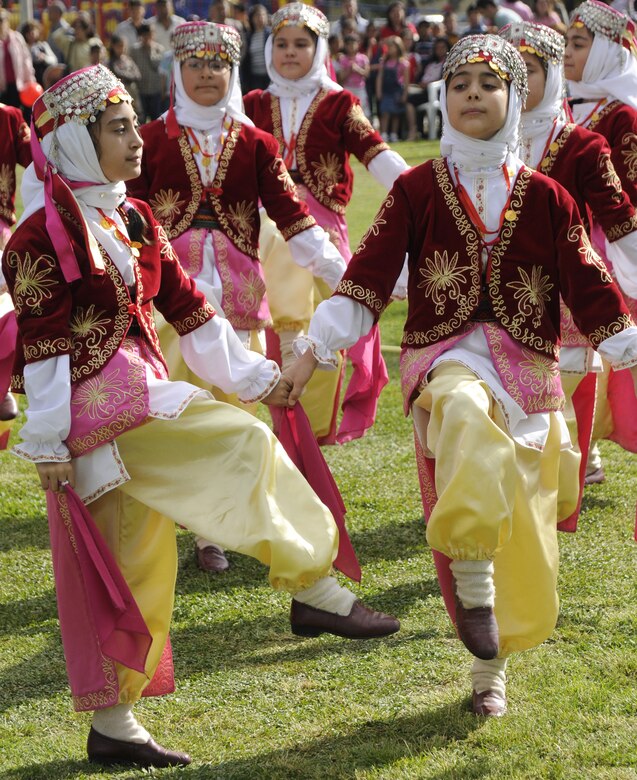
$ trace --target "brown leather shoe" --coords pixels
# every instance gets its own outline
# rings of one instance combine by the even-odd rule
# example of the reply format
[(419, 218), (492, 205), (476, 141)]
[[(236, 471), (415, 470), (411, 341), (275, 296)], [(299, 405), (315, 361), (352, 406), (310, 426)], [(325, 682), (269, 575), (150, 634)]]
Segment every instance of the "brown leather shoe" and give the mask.
[(8, 393), (0, 403), (0, 421), (8, 421), (16, 418), (18, 414), (18, 408), (17, 403), (14, 397), (11, 393)]
[(203, 548), (196, 546), (196, 559), (198, 568), (209, 573), (221, 573), (230, 569), (230, 564), (223, 551), (219, 546), (213, 544), (209, 544)]
[(125, 764), (146, 767), (155, 767), (184, 766), (190, 764), (192, 760), (189, 755), (168, 750), (159, 745), (151, 738), (145, 743), (135, 743), (114, 739), (101, 734), (91, 727), (87, 743), (88, 761), (105, 765)]
[(323, 633), (329, 633), (342, 637), (352, 639), (362, 639), (383, 637), (397, 632), (400, 628), (399, 620), (387, 614), (371, 610), (358, 600), (353, 605), (349, 615), (343, 616), (306, 605), (293, 599), (290, 614), (291, 630), (296, 636), (315, 637)]
[(507, 712), (507, 703), (505, 698), (495, 691), (489, 690), (479, 693), (474, 690), (472, 694), (472, 712), (476, 715), (488, 717), (501, 717)]
[(585, 485), (598, 484), (602, 484), (605, 480), (605, 473), (604, 468), (600, 466), (599, 468), (590, 473), (585, 475), (584, 481)]
[(459, 637), (467, 649), (475, 656), (483, 660), (490, 660), (496, 657), (499, 649), (499, 631), (493, 608), (489, 607), (479, 607), (467, 609), (463, 606), (457, 594), (454, 578), (454, 593), (456, 612), (456, 627)]

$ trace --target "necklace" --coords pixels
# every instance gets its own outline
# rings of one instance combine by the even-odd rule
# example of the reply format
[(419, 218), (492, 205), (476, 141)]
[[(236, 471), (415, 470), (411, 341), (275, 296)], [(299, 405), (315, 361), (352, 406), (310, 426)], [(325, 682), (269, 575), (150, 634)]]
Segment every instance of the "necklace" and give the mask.
[(549, 134), (540, 158), (539, 164), (539, 168), (543, 169), (547, 167), (548, 161), (546, 158), (549, 151), (554, 152), (560, 147), (553, 141), (556, 134), (557, 117), (555, 117)]
[(290, 120), (290, 138), (289, 142), (283, 139), (284, 151), (284, 164), (289, 171), (293, 169), (296, 146), (297, 138), (295, 131), (297, 111), (297, 99), (295, 96), (292, 100), (292, 104)]
[[(511, 187), (510, 174), (506, 162), (502, 166), (503, 174), (507, 191), (507, 199), (501, 212), (498, 227), (495, 231), (489, 230), (477, 211), (466, 190), (460, 181), (458, 168), (454, 164), (454, 170), (456, 181), (456, 190), (458, 197), (469, 216), (470, 220), (481, 236), (482, 247), (488, 251), (500, 241), (500, 233), (505, 219), (512, 221), (517, 220), (517, 212), (510, 208), (511, 194)], [(485, 240), (485, 236), (490, 234), (495, 234), (495, 238), (488, 241)]]
[(100, 224), (101, 227), (106, 230), (113, 230), (115, 238), (125, 244), (129, 248), (131, 253), (135, 258), (139, 258), (142, 244), (138, 242), (132, 242), (127, 235), (122, 232), (116, 222), (105, 214), (103, 210), (97, 207), (97, 210), (101, 217)]
[(193, 154), (202, 154), (202, 164), (206, 169), (211, 165), (212, 160), (219, 161), (229, 130), (232, 124), (232, 119), (227, 116), (224, 119), (217, 147), (218, 151), (214, 153), (209, 153), (203, 149), (203, 145), (199, 141), (192, 128), (185, 127), (191, 143), (191, 147)]
[(602, 107), (607, 103), (607, 98), (602, 98), (594, 107), (592, 111), (581, 121), (577, 123), (583, 127), (588, 127), (587, 123), (591, 122), (595, 122), (599, 119), (599, 115), (598, 110)]

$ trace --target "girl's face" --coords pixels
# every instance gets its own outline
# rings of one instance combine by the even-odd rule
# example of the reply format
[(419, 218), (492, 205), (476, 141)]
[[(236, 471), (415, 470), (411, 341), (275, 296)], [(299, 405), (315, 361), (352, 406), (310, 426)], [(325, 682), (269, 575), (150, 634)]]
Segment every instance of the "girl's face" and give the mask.
[(348, 56), (354, 56), (358, 52), (359, 46), (359, 41), (356, 39), (346, 39), (344, 45), (345, 47), (345, 51)]
[(450, 124), (458, 131), (478, 140), (487, 140), (495, 135), (504, 125), (506, 119), (508, 104), (508, 86), (486, 63), (468, 63), (459, 67), (447, 82), (447, 108)]
[(405, 17), (404, 8), (400, 5), (396, 5), (390, 10), (389, 15), (389, 19), (392, 26), (397, 27), (402, 26)]
[(536, 0), (535, 7), (535, 12), (537, 16), (541, 17), (546, 16), (549, 12), (549, 3), (545, 0)]
[(112, 47), (115, 57), (121, 57), (124, 53), (125, 44), (123, 40), (112, 43)]
[(316, 46), (314, 39), (306, 28), (294, 26), (285, 26), (277, 33), (273, 42), (272, 57), (272, 63), (274, 68), (280, 76), (292, 80), (297, 80), (306, 76), (312, 67)]
[(191, 57), (181, 64), (181, 70), (182, 82), (187, 96), (198, 104), (207, 107), (214, 106), (225, 97), (228, 91), (231, 72), (231, 64), (224, 60), (199, 58)]
[(546, 79), (546, 74), (543, 66), (539, 58), (535, 55), (528, 52), (520, 52), (527, 69), (529, 92), (524, 110), (529, 111), (537, 107), (543, 98), (545, 89)]
[(564, 59), (564, 72), (566, 79), (573, 81), (581, 81), (584, 68), (586, 64), (591, 47), (593, 43), (593, 36), (589, 30), (585, 27), (573, 26), (568, 29), (566, 37), (566, 43)]
[(395, 59), (400, 59), (400, 51), (396, 43), (391, 40), (387, 45), (387, 54), (388, 58)]
[(130, 102), (122, 102), (115, 104), (110, 104), (102, 113), (99, 119), (92, 128), (91, 133), (101, 169), (108, 180), (112, 182), (125, 181), (135, 178), (141, 173), (141, 165), (143, 141), (138, 132), (137, 117)]

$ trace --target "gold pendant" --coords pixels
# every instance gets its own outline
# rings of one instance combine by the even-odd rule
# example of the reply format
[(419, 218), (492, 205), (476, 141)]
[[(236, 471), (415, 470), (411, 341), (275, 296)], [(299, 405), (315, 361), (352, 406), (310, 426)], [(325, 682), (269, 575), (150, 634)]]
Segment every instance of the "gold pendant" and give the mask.
[(134, 246), (131, 246), (131, 255), (132, 253), (133, 257), (138, 258), (140, 257), (140, 252), (138, 248)]
[(510, 209), (505, 212), (505, 218), (509, 221), (516, 221), (518, 216), (516, 211), (512, 209)]
[(554, 142), (550, 144), (549, 149), (550, 151), (554, 153), (557, 152), (559, 147), (557, 143), (555, 142)]
[(109, 221), (104, 217), (100, 220), (100, 225), (103, 229), (107, 230), (111, 230), (113, 228), (112, 227)]
[(203, 166), (207, 169), (210, 165), (210, 158), (204, 156), (202, 162)]

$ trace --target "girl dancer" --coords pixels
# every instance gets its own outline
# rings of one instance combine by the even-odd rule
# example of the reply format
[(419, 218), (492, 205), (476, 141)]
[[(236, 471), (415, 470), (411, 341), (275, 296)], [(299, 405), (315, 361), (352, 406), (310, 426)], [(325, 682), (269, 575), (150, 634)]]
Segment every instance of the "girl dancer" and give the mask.
[(405, 325), (401, 370), (406, 409), (414, 417), (429, 541), (433, 549), (445, 600), (461, 639), (473, 655), (473, 712), (497, 717), (506, 711), (505, 668), (508, 655), (540, 644), (553, 630), (559, 609), (556, 588), (558, 553), (556, 533), (560, 449), (570, 443), (560, 410), (563, 401), (558, 372), (560, 292), (566, 301), (580, 330), (614, 364), (637, 365), (637, 331), (609, 274), (591, 248), (574, 201), (560, 185), (528, 169), (514, 153), (521, 108), (527, 93), (526, 68), (518, 52), (500, 37), (488, 35), (463, 38), (453, 48), (446, 63), (441, 97), (444, 125), (441, 147), (444, 157), (416, 167), (398, 179), (357, 251), (333, 298), (320, 305), (298, 349), (305, 352), (288, 374), (296, 383), (289, 400), (292, 404), (316, 366), (334, 364), (334, 352), (366, 333), (384, 309), (408, 252), (408, 317)]

